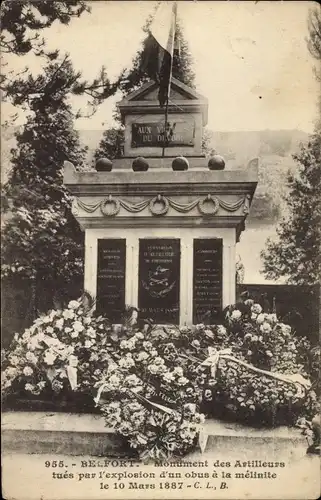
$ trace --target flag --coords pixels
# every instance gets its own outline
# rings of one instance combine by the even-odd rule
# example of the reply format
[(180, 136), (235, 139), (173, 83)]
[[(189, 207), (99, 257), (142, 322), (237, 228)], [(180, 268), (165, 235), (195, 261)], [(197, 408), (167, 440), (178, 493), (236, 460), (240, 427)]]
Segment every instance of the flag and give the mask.
[(158, 6), (156, 13), (149, 29), (150, 36), (149, 36), (147, 49), (148, 55), (147, 63), (145, 67), (149, 76), (155, 80), (159, 85), (158, 99), (161, 107), (165, 105), (169, 96), (172, 72), (173, 58), (174, 51), (177, 13), (177, 6), (176, 2), (172, 2), (162, 1)]

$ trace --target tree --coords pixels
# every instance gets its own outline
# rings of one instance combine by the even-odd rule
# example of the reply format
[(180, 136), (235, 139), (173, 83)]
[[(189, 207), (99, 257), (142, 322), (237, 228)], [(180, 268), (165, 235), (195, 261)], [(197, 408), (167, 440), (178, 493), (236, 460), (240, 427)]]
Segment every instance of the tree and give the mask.
[(84, 12), (90, 10), (84, 1), (76, 0), (62, 0), (58, 2), (53, 2), (50, 0), (5, 0), (2, 5), (1, 12), (1, 33), (0, 40), (2, 52), (19, 55), (24, 55), (32, 51), (39, 55), (43, 53), (45, 42), (40, 37), (40, 31), (51, 26), (56, 21), (68, 25), (73, 17), (78, 17)]
[(60, 285), (82, 274), (83, 262), (83, 235), (71, 212), (71, 199), (63, 184), (63, 176), (62, 169), (64, 160), (69, 160), (81, 169), (85, 156), (85, 149), (81, 147), (78, 134), (73, 127), (73, 116), (67, 96), (71, 85), (76, 76), (70, 61), (66, 58), (62, 64), (52, 63), (47, 66), (42, 77), (45, 86), (59, 77), (60, 85), (47, 87), (48, 91), (32, 99), (30, 106), (31, 111), (28, 116), (25, 126), (16, 133), (17, 147), (11, 151), (12, 169), (4, 189), (4, 194), (10, 205), (10, 217), (4, 227), (2, 234), (2, 271), (4, 276), (18, 276), (31, 279), (35, 290), (41, 281), (53, 289), (57, 289)]
[(311, 55), (319, 62), (315, 72), (316, 78), (321, 82), (321, 69), (320, 65), (321, 59), (321, 9), (319, 5), (310, 10), (308, 19), (308, 23), (309, 37), (307, 40), (307, 44)]
[(124, 141), (124, 129), (120, 123), (119, 126), (110, 128), (105, 131), (97, 149), (94, 154), (94, 163), (100, 158), (106, 157), (110, 159), (118, 158), (122, 156)]
[(289, 283), (310, 285), (318, 283), (321, 275), (321, 255), (320, 251), (321, 239), (321, 206), (320, 202), (321, 182), (321, 134), (316, 132), (307, 145), (301, 147), (300, 153), (293, 155), (299, 166), (299, 170), (296, 176), (289, 175), (288, 180), (290, 191), (287, 197), (287, 203), (289, 211), (289, 215), (281, 221), (277, 229), (277, 240), (273, 241), (269, 238), (261, 255), (264, 265), (263, 271), (267, 279), (277, 279), (281, 277), (286, 277)]
[[(263, 261), (263, 272), (268, 279), (276, 279), (286, 277), (289, 283), (313, 285), (320, 282), (321, 270), (321, 205), (320, 201), (321, 183), (321, 123), (320, 116), (315, 126), (315, 130), (307, 145), (302, 145), (299, 153), (292, 156), (299, 166), (297, 175), (288, 174), (289, 193), (286, 198), (288, 211), (288, 216), (284, 217), (277, 228), (277, 241), (272, 241), (270, 237), (266, 243), (266, 247), (261, 254)], [(321, 60), (321, 11), (319, 6), (310, 11), (308, 19), (309, 37), (307, 41), (308, 48), (312, 56), (319, 61)], [(316, 70), (316, 78), (320, 80), (321, 74)], [(319, 111), (321, 111), (321, 99), (319, 99)]]
[[(51, 27), (57, 21), (67, 26), (72, 19), (80, 16), (85, 12), (90, 12), (90, 9), (83, 0), (61, 0), (57, 3), (50, 0), (5, 0), (0, 11), (1, 21), (1, 31), (0, 42), (2, 58), (6, 57), (6, 62), (2, 62), (2, 69), (8, 65), (8, 61), (12, 61), (12, 56), (23, 56), (31, 53), (44, 59), (44, 66), (54, 61), (58, 62), (60, 57), (59, 51), (47, 51), (45, 39), (40, 37), (43, 29)], [(18, 74), (13, 70), (3, 71), (0, 78), (2, 98), (8, 100), (15, 106), (22, 106), (27, 108), (34, 97), (38, 98), (40, 94), (47, 93), (51, 84), (59, 85), (59, 79), (55, 77), (54, 82), (47, 82), (47, 86), (43, 86), (43, 74), (33, 77), (27, 67)], [(73, 85), (69, 85), (69, 92), (76, 95), (84, 94), (88, 96), (88, 102), (92, 107), (94, 112), (97, 105), (116, 92), (118, 85), (118, 79), (113, 85), (109, 80), (106, 73), (106, 69), (102, 67), (97, 77), (91, 82), (81, 80), (81, 73), (74, 73)]]

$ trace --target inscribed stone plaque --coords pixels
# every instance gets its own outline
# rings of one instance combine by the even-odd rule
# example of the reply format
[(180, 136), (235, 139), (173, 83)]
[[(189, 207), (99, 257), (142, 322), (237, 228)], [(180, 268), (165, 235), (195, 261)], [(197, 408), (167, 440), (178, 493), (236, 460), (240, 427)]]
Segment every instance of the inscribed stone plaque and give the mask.
[(138, 306), (143, 317), (150, 318), (156, 323), (168, 324), (170, 323), (179, 324), (179, 318), (180, 273), (180, 240), (176, 239), (140, 239), (139, 250), (139, 291)]
[(126, 239), (98, 239), (98, 257), (97, 280), (97, 301), (96, 308), (98, 313), (105, 315), (113, 322), (119, 322), (122, 313), (125, 307), (125, 277), (126, 255)]
[[(164, 122), (154, 123), (132, 123), (132, 147), (162, 147), (164, 143)], [(167, 142), (166, 147), (189, 146), (194, 147), (195, 125), (193, 121), (171, 121), (167, 123)]]
[(208, 323), (215, 322), (222, 310), (222, 240), (218, 239), (194, 239), (193, 260), (193, 322), (194, 324), (206, 321)]

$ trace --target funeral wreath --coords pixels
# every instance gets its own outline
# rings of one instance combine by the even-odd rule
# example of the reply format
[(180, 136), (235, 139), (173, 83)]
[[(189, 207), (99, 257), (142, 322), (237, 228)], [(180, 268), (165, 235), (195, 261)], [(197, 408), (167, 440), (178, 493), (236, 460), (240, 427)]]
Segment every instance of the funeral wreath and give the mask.
[[(264, 313), (261, 306), (249, 299), (239, 308), (231, 305), (226, 312), (223, 325), (159, 326), (136, 320), (133, 308), (128, 310), (121, 325), (114, 325), (107, 319), (94, 313), (94, 301), (85, 293), (80, 299), (71, 301), (65, 309), (51, 311), (39, 317), (21, 336), (17, 333), (3, 361), (2, 392), (5, 399), (8, 395), (63, 398), (67, 393), (86, 395), (103, 414), (107, 426), (126, 439), (130, 447), (144, 459), (156, 459), (185, 454), (199, 443), (202, 449), (205, 437), (204, 425), (205, 415), (214, 415), (256, 425), (293, 425), (304, 418), (308, 423), (318, 411), (317, 398), (309, 377), (308, 364), (301, 348), (303, 341), (295, 336), (288, 325), (279, 322), (275, 314)], [(308, 352), (309, 342), (304, 338), (305, 352)]]

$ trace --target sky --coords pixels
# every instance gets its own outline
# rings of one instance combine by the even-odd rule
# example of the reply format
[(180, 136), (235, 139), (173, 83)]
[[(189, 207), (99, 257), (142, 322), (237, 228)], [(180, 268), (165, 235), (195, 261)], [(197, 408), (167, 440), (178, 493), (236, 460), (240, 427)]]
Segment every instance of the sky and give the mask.
[[(201, 1), (179, 1), (178, 14), (192, 55), (198, 91), (209, 99), (209, 114), (208, 127), (214, 131), (278, 129), (301, 129), (311, 133), (316, 115), (316, 104), (318, 89), (313, 73), (314, 61), (308, 52), (306, 44), (308, 11), (314, 3), (303, 1), (271, 2)], [(117, 77), (123, 68), (129, 67), (143, 39), (142, 26), (156, 3), (151, 1), (90, 1), (91, 12), (73, 20), (69, 26), (55, 24), (45, 31), (48, 47), (69, 53), (76, 70), (80, 70), (86, 79), (93, 79), (98, 73), (101, 66), (105, 65), (110, 81)], [(119, 95), (104, 102), (95, 115), (88, 119), (77, 120), (76, 127), (85, 130), (102, 130), (112, 123), (112, 114)], [(10, 66), (18, 69), (28, 65), (34, 73), (38, 72), (40, 60), (29, 56), (8, 60)], [(74, 100), (75, 107), (85, 108), (86, 101), (81, 97)], [(3, 113), (9, 113), (9, 107), (3, 107)], [(21, 114), (20, 123), (25, 118)]]

